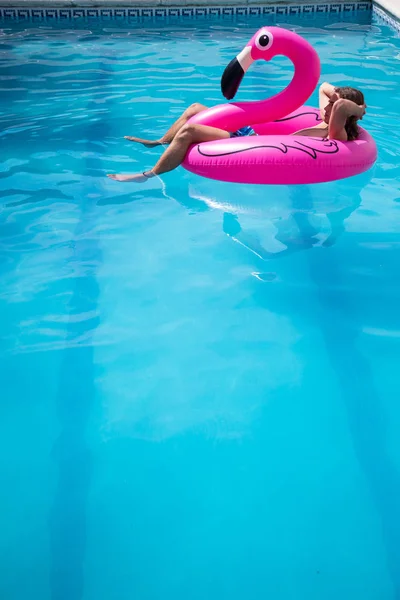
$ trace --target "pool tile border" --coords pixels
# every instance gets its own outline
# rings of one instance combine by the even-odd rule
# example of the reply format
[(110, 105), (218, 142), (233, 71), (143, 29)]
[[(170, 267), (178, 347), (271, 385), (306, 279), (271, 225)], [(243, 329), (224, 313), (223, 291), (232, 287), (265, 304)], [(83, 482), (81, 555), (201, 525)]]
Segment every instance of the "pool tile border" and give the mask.
[(217, 6), (186, 5), (172, 6), (163, 5), (164, 0), (158, 0), (158, 5), (130, 7), (126, 6), (104, 7), (77, 6), (50, 7), (20, 6), (22, 7), (0, 6), (0, 21), (33, 21), (33, 22), (75, 19), (80, 18), (89, 19), (142, 20), (172, 18), (183, 19), (215, 17), (254, 16), (287, 16), (328, 14), (332, 15), (347, 14), (357, 11), (371, 11), (371, 0), (366, 0), (350, 2), (325, 2), (321, 4), (310, 3), (294, 4), (275, 4), (255, 5), (251, 4), (234, 6), (221, 5)]

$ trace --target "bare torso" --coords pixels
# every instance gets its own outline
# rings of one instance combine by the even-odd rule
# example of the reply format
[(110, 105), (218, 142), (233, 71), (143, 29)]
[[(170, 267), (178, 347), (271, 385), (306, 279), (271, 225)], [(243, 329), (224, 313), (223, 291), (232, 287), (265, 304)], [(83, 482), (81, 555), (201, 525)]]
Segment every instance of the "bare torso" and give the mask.
[(316, 137), (327, 138), (328, 136), (328, 125), (324, 122), (314, 127), (303, 129), (296, 132), (291, 135), (299, 135), (303, 136)]

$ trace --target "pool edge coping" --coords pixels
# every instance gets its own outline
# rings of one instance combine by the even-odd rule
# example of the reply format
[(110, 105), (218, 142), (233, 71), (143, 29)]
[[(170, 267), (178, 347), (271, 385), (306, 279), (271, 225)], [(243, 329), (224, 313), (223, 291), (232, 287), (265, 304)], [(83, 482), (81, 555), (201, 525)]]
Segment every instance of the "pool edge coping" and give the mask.
[(377, 16), (396, 31), (400, 33), (400, 7), (395, 7), (392, 0), (373, 0), (372, 7), (372, 14)]
[(373, 8), (374, 9), (377, 7), (384, 11), (390, 16), (400, 23), (400, 4), (396, 7), (393, 0), (372, 0)]

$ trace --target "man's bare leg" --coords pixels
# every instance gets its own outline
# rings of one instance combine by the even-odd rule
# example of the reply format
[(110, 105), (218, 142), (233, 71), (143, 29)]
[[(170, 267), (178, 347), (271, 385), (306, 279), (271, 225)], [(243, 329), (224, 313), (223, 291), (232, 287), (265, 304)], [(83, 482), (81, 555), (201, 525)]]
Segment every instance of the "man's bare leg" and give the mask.
[(171, 143), (177, 133), (186, 123), (190, 118), (206, 109), (207, 107), (199, 103), (195, 103), (188, 107), (181, 116), (162, 137), (158, 140), (149, 140), (136, 137), (132, 136), (123, 136), (128, 140), (134, 142), (140, 143), (147, 147), (154, 147), (160, 145), (167, 144)]
[(164, 152), (154, 167), (149, 171), (137, 174), (110, 174), (107, 176), (114, 180), (123, 182), (132, 181), (142, 183), (155, 176), (172, 170), (181, 164), (191, 144), (230, 138), (230, 133), (217, 128), (201, 125), (195, 125), (187, 124), (182, 127), (169, 146)]

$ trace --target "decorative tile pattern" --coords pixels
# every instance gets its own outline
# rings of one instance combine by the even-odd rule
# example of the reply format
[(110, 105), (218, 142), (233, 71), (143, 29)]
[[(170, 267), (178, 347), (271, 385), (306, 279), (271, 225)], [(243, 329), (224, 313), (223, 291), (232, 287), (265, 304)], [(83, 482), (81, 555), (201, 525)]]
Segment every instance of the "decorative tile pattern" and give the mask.
[(131, 7), (99, 7), (95, 8), (85, 7), (78, 8), (74, 7), (58, 8), (0, 7), (0, 22), (24, 21), (41, 22), (46, 21), (53, 22), (57, 20), (63, 21), (77, 19), (85, 19), (145, 21), (152, 19), (160, 20), (165, 19), (176, 19), (183, 20), (197, 18), (206, 18), (210, 17), (229, 18), (236, 16), (256, 16), (269, 15), (278, 17), (283, 16), (332, 14), (346, 14), (356, 11), (371, 11), (371, 0), (349, 2), (334, 2), (302, 4), (298, 5), (294, 4), (227, 6), (163, 6), (153, 7), (149, 6)]
[(387, 12), (376, 5), (373, 5), (373, 13), (374, 17), (377, 17), (378, 21), (380, 20), (391, 26), (399, 32), (400, 32), (400, 21), (398, 21), (395, 17), (388, 13)]

